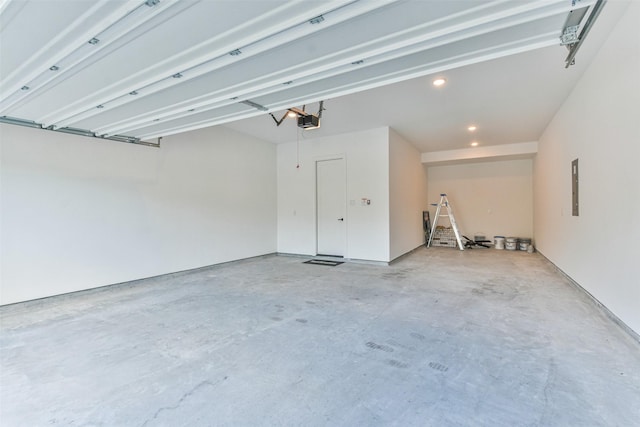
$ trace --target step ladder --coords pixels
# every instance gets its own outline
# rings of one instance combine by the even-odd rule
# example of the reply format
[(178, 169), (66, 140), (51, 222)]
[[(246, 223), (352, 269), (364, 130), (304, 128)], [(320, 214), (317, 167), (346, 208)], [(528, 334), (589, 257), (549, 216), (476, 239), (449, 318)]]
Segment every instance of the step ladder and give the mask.
[[(430, 247), (438, 224), (439, 217), (448, 217), (455, 235), (458, 246), (460, 250), (464, 250), (464, 245), (462, 244), (461, 237), (455, 218), (452, 211), (450, 203), (448, 201), (446, 193), (441, 193), (440, 196), (441, 196), (439, 204), (432, 204), (432, 206), (437, 206), (434, 220), (428, 240), (427, 247)], [(441, 214), (441, 207), (445, 207), (447, 211), (447, 214)]]

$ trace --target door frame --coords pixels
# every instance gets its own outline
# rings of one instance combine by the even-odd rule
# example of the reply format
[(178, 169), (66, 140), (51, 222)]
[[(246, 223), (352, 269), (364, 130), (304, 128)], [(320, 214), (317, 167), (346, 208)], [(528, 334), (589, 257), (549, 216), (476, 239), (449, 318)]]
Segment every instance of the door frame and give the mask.
[(340, 154), (317, 156), (314, 157), (314, 167), (313, 171), (314, 181), (314, 217), (315, 231), (314, 235), (315, 239), (314, 244), (314, 250), (316, 257), (318, 254), (318, 187), (318, 177), (317, 172), (318, 162), (334, 160), (343, 160), (344, 164), (345, 179), (344, 184), (345, 193), (344, 194), (345, 198), (344, 203), (345, 210), (344, 215), (344, 254), (343, 258), (348, 259), (348, 215), (347, 172), (347, 161), (346, 154), (340, 152)]

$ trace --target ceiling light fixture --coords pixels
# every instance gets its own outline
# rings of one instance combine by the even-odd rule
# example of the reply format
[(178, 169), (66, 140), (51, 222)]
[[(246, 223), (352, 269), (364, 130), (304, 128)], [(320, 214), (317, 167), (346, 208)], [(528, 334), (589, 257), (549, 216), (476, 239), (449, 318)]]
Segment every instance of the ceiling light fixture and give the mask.
[(446, 79), (441, 77), (433, 80), (433, 85), (437, 87), (443, 86), (446, 82)]
[(474, 125), (470, 125), (468, 128), (468, 131), (473, 132), (478, 128)]
[(293, 118), (297, 117), (298, 114), (297, 113), (293, 111), (289, 111), (287, 114), (288, 117)]
[(470, 145), (473, 147), (475, 147), (479, 145), (480, 144), (476, 141), (472, 141)]

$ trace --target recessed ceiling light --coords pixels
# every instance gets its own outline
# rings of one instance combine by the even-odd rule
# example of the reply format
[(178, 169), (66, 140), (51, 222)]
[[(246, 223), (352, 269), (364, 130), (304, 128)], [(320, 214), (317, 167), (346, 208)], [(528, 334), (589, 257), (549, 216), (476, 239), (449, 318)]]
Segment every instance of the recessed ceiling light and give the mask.
[(476, 141), (472, 141), (470, 145), (473, 147), (475, 147), (479, 145), (480, 144)]
[(288, 117), (292, 118), (297, 117), (297, 113), (294, 112), (294, 111), (290, 111), (287, 113)]
[(446, 83), (446, 79), (444, 78), (437, 78), (433, 80), (433, 85), (437, 87), (443, 86)]
[(472, 132), (476, 130), (478, 128), (474, 125), (470, 125), (468, 128), (468, 131)]

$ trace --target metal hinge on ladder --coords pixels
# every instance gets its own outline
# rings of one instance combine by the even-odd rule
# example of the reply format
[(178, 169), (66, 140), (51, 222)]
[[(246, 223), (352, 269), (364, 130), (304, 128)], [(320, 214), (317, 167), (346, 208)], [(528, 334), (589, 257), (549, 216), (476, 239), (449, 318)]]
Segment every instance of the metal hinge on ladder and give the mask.
[[(431, 246), (436, 229), (439, 217), (448, 217), (455, 235), (458, 246), (460, 250), (464, 250), (464, 245), (462, 244), (460, 232), (459, 232), (455, 218), (452, 211), (450, 203), (448, 201), (446, 193), (442, 193), (441, 196), (439, 204), (431, 204), (437, 207), (434, 220), (428, 240), (427, 247)], [(447, 214), (441, 214), (441, 207), (445, 207), (447, 211)]]

